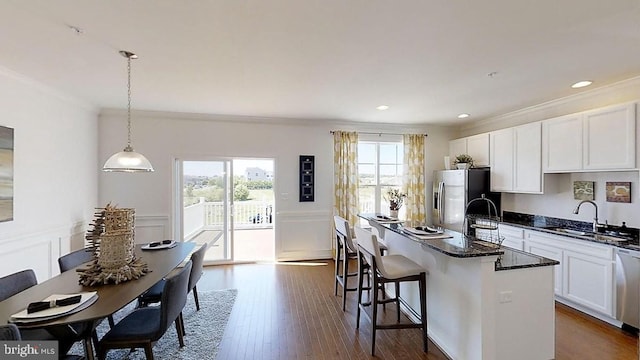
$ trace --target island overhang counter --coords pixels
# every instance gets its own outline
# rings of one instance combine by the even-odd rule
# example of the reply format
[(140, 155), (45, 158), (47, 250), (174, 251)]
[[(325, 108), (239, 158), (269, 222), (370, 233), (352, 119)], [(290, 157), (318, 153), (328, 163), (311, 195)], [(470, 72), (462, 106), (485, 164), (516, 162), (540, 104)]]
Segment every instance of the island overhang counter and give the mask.
[[(472, 241), (456, 232), (445, 232), (450, 238), (434, 238), (420, 237), (408, 231), (402, 222), (378, 222), (375, 213), (359, 215), (378, 228), (391, 254), (401, 254), (421, 265), (427, 270), (427, 313), (429, 338), (453, 360), (481, 359), (485, 360), (540, 359), (553, 359), (555, 355), (555, 329), (554, 266), (558, 261), (507, 248), (497, 248), (481, 241)], [(408, 316), (416, 320), (420, 310), (418, 286), (410, 283), (401, 285), (402, 309)]]

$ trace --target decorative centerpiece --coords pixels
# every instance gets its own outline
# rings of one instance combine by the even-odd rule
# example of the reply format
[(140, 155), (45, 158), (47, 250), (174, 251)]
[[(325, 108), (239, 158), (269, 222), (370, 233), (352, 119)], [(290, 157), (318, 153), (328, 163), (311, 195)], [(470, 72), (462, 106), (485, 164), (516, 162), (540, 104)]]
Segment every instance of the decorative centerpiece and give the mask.
[(473, 167), (474, 165), (474, 161), (472, 157), (470, 155), (466, 154), (459, 154), (454, 160), (454, 165), (456, 165), (457, 169), (468, 169)]
[(123, 282), (140, 278), (148, 272), (147, 264), (140, 259), (136, 257), (134, 250), (134, 235), (135, 209), (120, 209), (107, 203), (106, 207), (97, 209), (92, 227), (87, 233), (85, 237), (93, 251), (94, 259), (89, 268), (78, 270), (80, 277), (80, 285), (90, 286), (113, 283), (117, 284)]
[(402, 207), (404, 199), (408, 194), (402, 192), (398, 189), (391, 188), (387, 192), (385, 196), (385, 200), (389, 202), (390, 213), (390, 217), (394, 218), (398, 218), (398, 210)]

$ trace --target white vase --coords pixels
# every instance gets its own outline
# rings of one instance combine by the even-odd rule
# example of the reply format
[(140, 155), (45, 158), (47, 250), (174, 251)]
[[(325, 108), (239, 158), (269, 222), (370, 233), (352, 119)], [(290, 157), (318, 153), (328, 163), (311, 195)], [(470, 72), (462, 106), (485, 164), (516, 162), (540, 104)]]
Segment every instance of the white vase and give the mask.
[(397, 220), (398, 216), (398, 210), (396, 210), (390, 209), (390, 217), (392, 218), (396, 218)]
[(457, 163), (456, 165), (457, 169), (469, 169), (469, 163)]

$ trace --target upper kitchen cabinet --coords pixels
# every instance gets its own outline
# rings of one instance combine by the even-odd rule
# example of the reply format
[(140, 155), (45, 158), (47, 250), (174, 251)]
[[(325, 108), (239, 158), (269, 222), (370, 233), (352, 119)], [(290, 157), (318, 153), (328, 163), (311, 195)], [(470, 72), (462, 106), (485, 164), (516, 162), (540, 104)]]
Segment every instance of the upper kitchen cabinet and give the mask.
[(499, 130), (490, 133), (491, 179), (491, 187), (493, 191), (521, 193), (542, 193), (541, 142), (541, 122), (536, 122), (515, 127)]
[(469, 154), (474, 160), (474, 165), (477, 167), (489, 166), (490, 157), (489, 156), (489, 133), (485, 133), (449, 141), (449, 154), (452, 159), (461, 154)]
[(603, 108), (547, 120), (543, 122), (543, 172), (573, 172), (611, 170), (626, 170), (636, 168), (636, 103), (630, 103)]

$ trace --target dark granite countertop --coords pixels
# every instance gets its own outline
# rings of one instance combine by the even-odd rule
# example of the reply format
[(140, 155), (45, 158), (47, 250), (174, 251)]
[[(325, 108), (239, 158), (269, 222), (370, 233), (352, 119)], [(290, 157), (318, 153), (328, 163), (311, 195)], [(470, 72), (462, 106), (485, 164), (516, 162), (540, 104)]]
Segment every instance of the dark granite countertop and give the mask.
[(377, 216), (380, 214), (359, 214), (360, 217), (370, 221), (376, 221), (386, 229), (397, 233), (411, 240), (418, 242), (422, 245), (451, 257), (466, 258), (488, 256), (498, 256), (495, 267), (496, 271), (533, 267), (555, 265), (560, 262), (532, 254), (510, 249), (505, 247), (497, 247), (497, 245), (471, 237), (464, 237), (461, 233), (448, 230), (444, 233), (452, 237), (446, 238), (427, 239), (415, 235), (407, 230), (403, 222), (392, 222), (378, 221)]
[[(514, 226), (548, 233), (568, 237), (575, 239), (603, 244), (611, 246), (635, 250), (640, 250), (640, 244), (638, 238), (638, 229), (628, 228), (621, 230), (622, 228), (615, 226), (610, 226), (611, 233), (592, 233), (592, 223), (535, 215), (504, 211), (502, 223), (506, 225)], [(584, 232), (585, 235), (571, 234), (558, 229), (567, 229)], [(622, 233), (627, 236), (619, 235)]]

